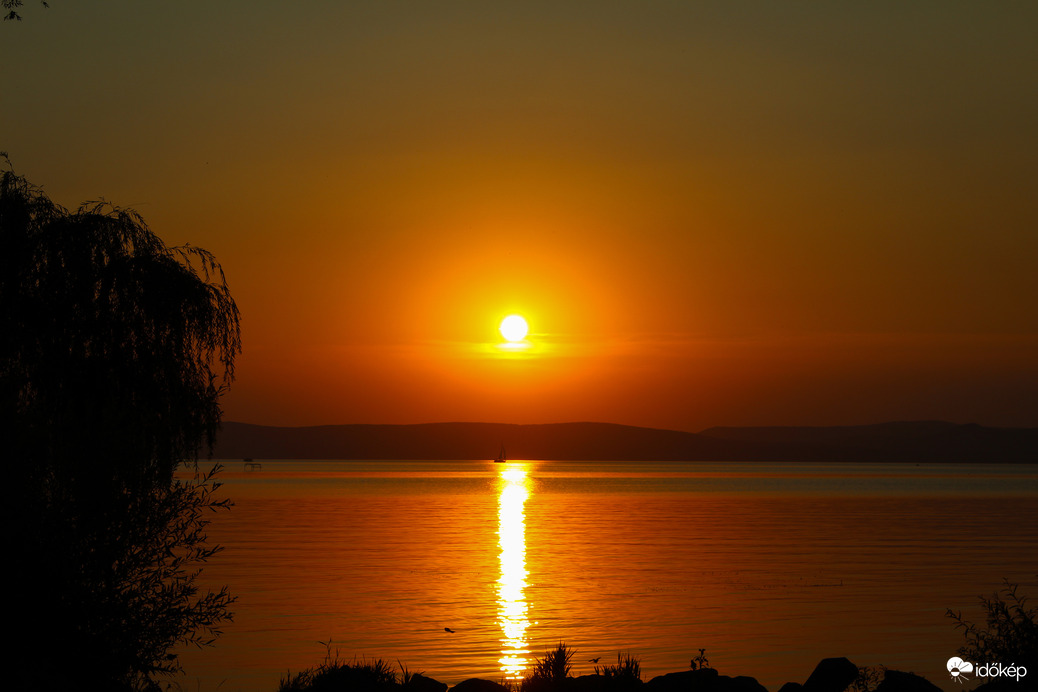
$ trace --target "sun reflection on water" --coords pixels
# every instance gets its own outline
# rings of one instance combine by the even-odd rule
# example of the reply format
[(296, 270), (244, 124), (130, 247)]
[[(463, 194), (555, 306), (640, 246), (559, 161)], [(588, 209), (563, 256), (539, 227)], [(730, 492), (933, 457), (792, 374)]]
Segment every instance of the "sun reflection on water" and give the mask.
[(526, 631), (530, 624), (528, 617), (528, 605), (524, 594), (527, 574), (525, 556), (526, 550), (524, 504), (529, 495), (527, 471), (523, 466), (509, 462), (500, 475), (499, 516), (500, 577), (498, 581), (498, 620), (502, 633), (502, 656), (499, 660), (506, 680), (521, 680), (529, 661)]

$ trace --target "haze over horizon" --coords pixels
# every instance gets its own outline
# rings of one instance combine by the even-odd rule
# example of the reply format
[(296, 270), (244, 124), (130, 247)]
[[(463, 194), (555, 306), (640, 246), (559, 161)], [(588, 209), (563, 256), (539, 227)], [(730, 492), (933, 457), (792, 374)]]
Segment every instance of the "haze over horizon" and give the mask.
[[(717, 426), (866, 424), (903, 419), (1016, 427), (1038, 426), (1038, 72), (1038, 6), (935, 3), (804, 6), (767, 3), (437, 3), (433, 5), (242, 2), (149, 4), (118, 0), (92, 5), (56, 0), (47, 8), (27, 2), (22, 21), (1, 23), (0, 144), (17, 170), (66, 207), (101, 197), (138, 210), (166, 243), (206, 247), (221, 261), (242, 314), (244, 348), (234, 385), (222, 402), (226, 420), (281, 426), (459, 421), (526, 423), (597, 421), (694, 432)], [(520, 347), (503, 346), (498, 324), (513, 312), (527, 317), (531, 332)]]
[[(673, 428), (661, 428), (657, 426), (638, 426), (610, 421), (575, 420), (567, 421), (516, 423), (488, 420), (433, 420), (408, 423), (362, 423), (346, 422), (290, 425), (260, 424), (242, 420), (233, 420), (225, 418), (222, 422), (276, 428), (346, 427), (357, 425), (384, 426), (466, 425), (505, 425), (528, 426), (584, 424), (593, 424), (612, 425), (678, 432), (686, 432), (696, 434), (717, 428), (797, 428), (866, 427), (903, 424), (914, 425), (937, 424), (960, 425), (982, 425), (973, 422), (961, 423), (931, 419), (907, 420), (881, 420), (858, 423), (835, 424), (831, 426), (802, 425), (794, 424), (769, 426), (765, 425), (754, 426), (737, 424), (710, 426), (696, 430), (684, 430)], [(1038, 428), (1034, 424), (1021, 426), (1004, 426), (994, 425), (981, 427), (996, 428)]]

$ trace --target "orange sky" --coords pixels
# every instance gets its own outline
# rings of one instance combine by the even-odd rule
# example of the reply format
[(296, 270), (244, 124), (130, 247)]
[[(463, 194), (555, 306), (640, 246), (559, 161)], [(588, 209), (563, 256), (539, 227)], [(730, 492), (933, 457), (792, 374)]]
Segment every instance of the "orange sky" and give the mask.
[[(594, 420), (691, 430), (739, 424), (845, 424), (928, 418), (1002, 425), (1038, 425), (1038, 70), (1038, 6), (940, 2), (827, 7), (773, 3), (432, 3), (366, 2), (76, 3), (54, 0), (48, 10), (29, 2), (21, 21), (0, 24), (0, 143), (18, 170), (67, 207), (98, 196), (138, 209), (167, 243), (205, 246), (222, 262), (243, 315), (244, 354), (225, 406), (227, 419), (282, 425), (473, 420), (520, 423)], [(498, 321), (512, 311), (530, 319), (530, 348), (519, 356), (496, 350)]]

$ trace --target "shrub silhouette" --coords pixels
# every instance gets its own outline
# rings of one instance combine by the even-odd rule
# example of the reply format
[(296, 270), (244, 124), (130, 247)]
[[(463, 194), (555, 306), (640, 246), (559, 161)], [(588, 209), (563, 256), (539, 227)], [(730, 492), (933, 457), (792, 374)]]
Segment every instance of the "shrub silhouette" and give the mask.
[[(205, 541), (209, 511), (230, 505), (214, 496), (216, 469), (200, 472), (197, 461), (204, 446), (211, 445), (220, 420), (219, 397), (233, 379), (233, 362), (240, 349), (239, 317), (221, 270), (211, 254), (195, 247), (167, 248), (137, 214), (102, 203), (88, 203), (73, 213), (51, 202), (39, 188), (7, 170), (0, 179), (0, 425), (11, 481), (13, 575), (18, 599), (29, 606), (29, 615), (18, 624), (12, 656), (28, 679), (20, 684), (33, 689), (74, 688), (86, 678), (99, 689), (155, 688), (154, 676), (179, 671), (174, 645), (212, 643), (233, 599), (226, 591), (200, 593), (196, 582), (200, 564), (219, 550)], [(181, 461), (194, 462), (195, 478), (185, 481), (173, 478)], [(51, 650), (47, 642), (60, 642), (60, 655)]]
[(946, 615), (955, 621), (955, 627), (963, 630), (967, 642), (958, 652), (964, 659), (974, 664), (999, 663), (1007, 666), (1011, 665), (1024, 666), (1030, 671), (1038, 670), (1038, 607), (1028, 607), (1028, 599), (1018, 592), (1019, 585), (1003, 578), (1003, 587), (989, 597), (980, 596), (981, 605), (986, 614), (986, 628), (962, 618), (961, 611), (948, 610)]

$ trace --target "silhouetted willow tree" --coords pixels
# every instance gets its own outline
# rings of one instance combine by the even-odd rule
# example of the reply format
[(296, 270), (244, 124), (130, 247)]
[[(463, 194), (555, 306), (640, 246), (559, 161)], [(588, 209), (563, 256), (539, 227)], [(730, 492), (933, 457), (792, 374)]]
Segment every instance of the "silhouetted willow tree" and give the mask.
[[(229, 504), (215, 498), (215, 471), (199, 472), (198, 455), (211, 446), (221, 416), (218, 398), (233, 378), (234, 357), (240, 352), (239, 314), (220, 268), (210, 253), (195, 247), (169, 248), (152, 233), (138, 214), (103, 203), (88, 203), (73, 213), (51, 202), (40, 189), (8, 170), (0, 176), (0, 439), (8, 460), (14, 538), (6, 560), (17, 584), (10, 595), (31, 607), (25, 620), (7, 623), (18, 639), (13, 657), (34, 690), (66, 684), (109, 689), (150, 686), (156, 675), (178, 671), (175, 645), (212, 643), (233, 599), (226, 591), (200, 593), (196, 583), (199, 565), (220, 549), (206, 543), (207, 513)], [(195, 462), (193, 481), (173, 478), (181, 461)]]

